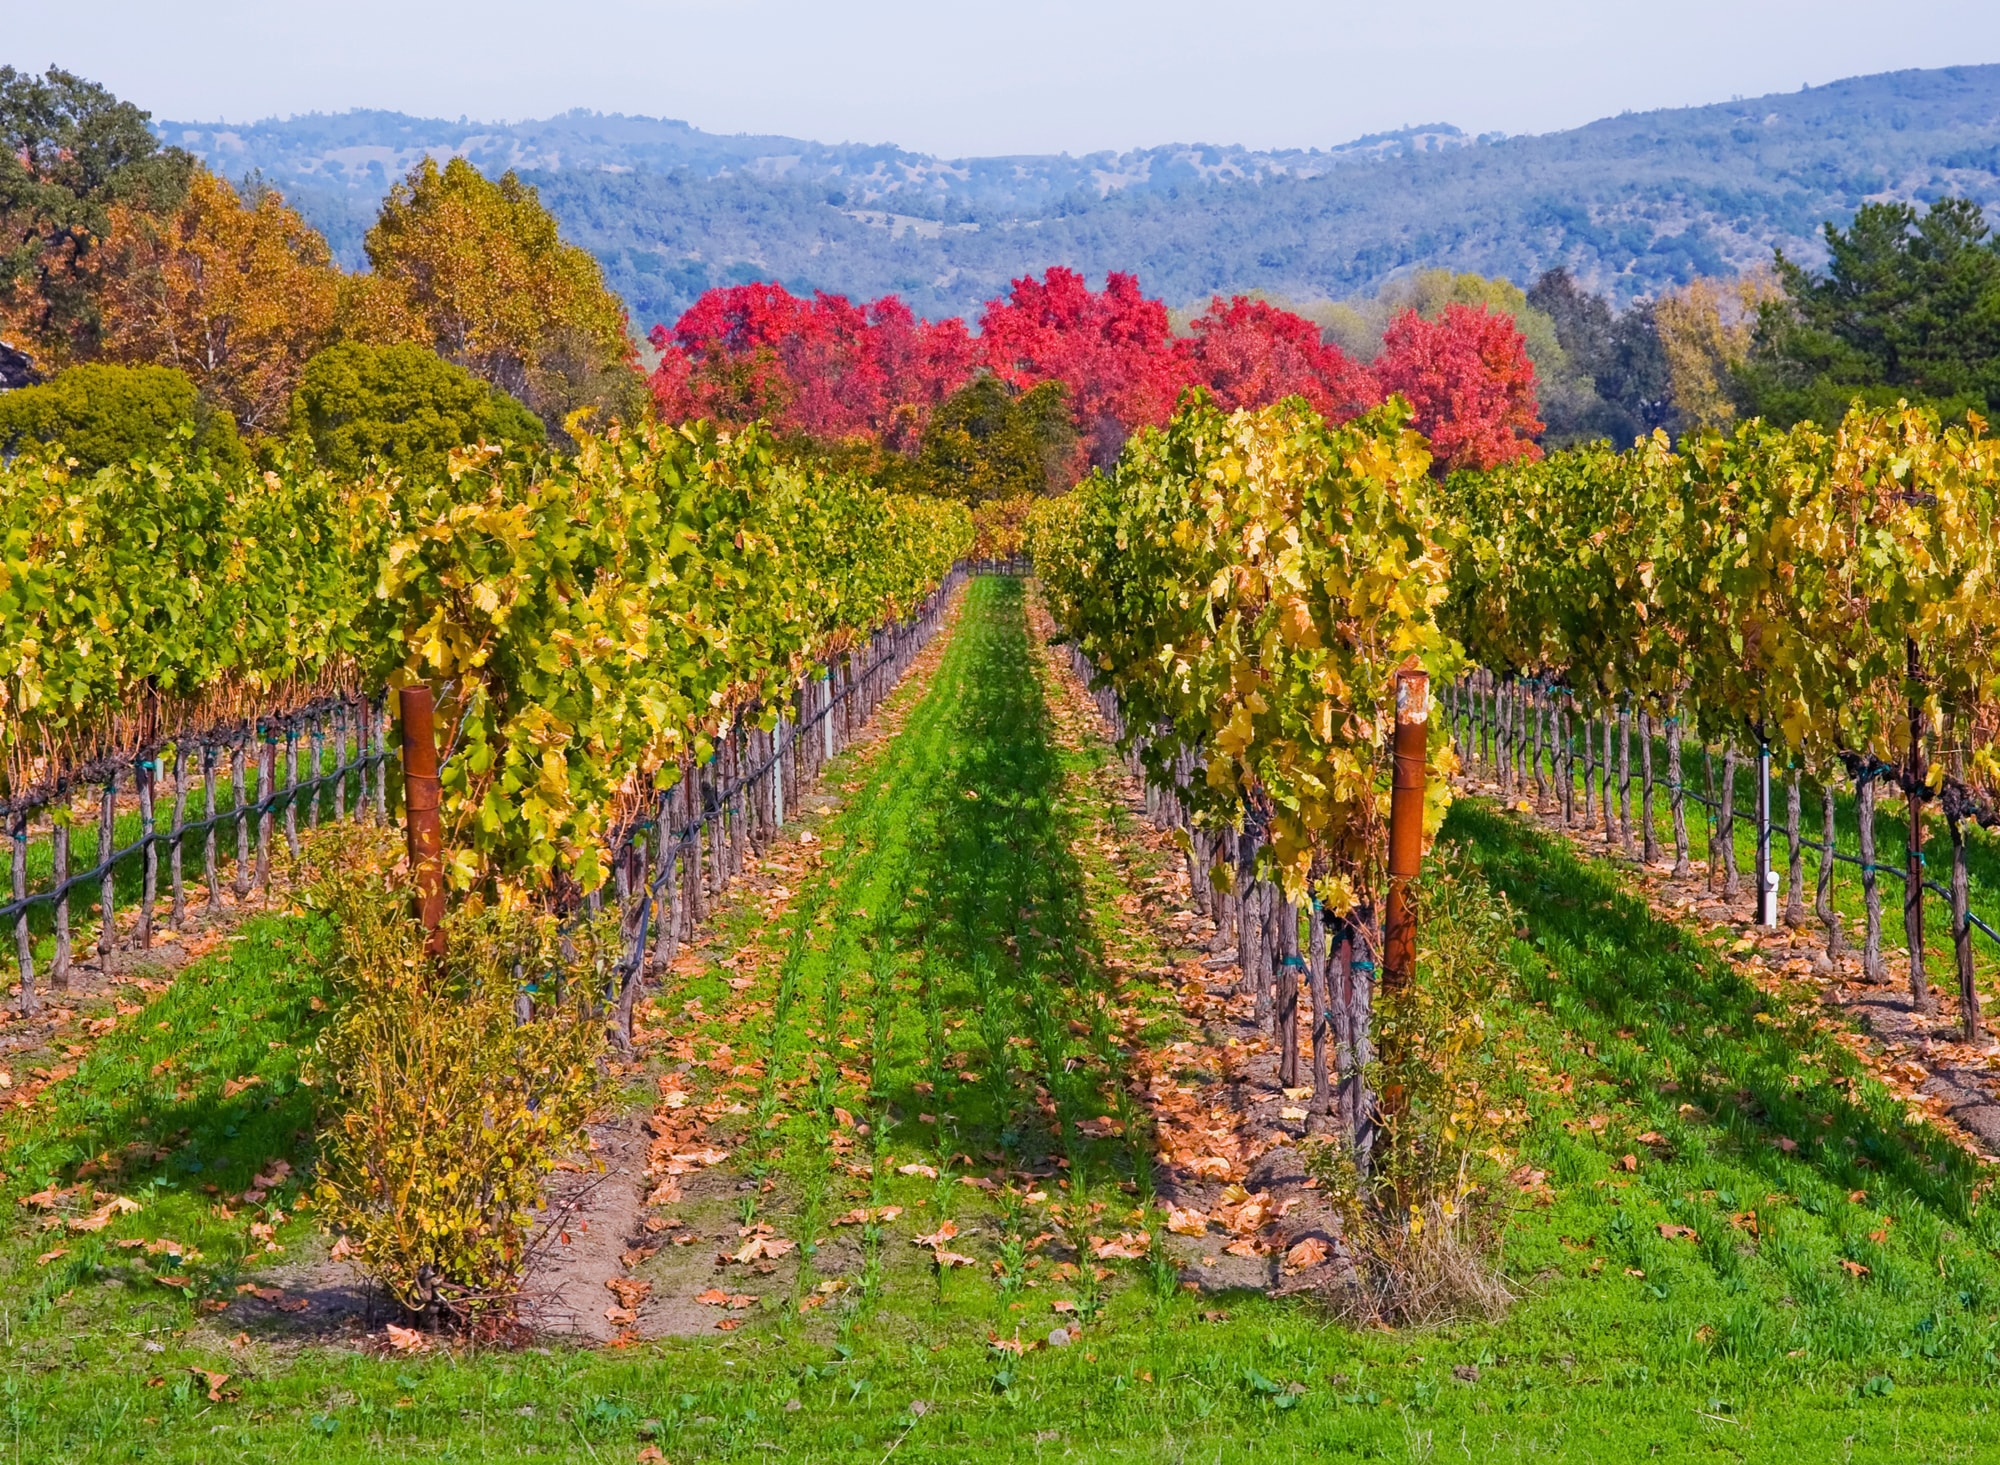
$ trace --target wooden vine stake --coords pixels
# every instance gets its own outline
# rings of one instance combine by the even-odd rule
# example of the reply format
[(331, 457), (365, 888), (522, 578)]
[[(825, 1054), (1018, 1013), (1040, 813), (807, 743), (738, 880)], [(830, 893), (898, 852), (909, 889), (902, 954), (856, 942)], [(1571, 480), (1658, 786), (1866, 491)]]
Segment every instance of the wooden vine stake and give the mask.
[(1410, 662), (1396, 674), (1396, 716), (1393, 741), (1393, 775), (1389, 833), (1388, 886), (1382, 983), (1385, 992), (1401, 991), (1413, 980), (1416, 956), (1416, 909), (1412, 884), (1420, 873), (1426, 777), (1429, 699), (1428, 675), (1422, 667)]
[(414, 884), (416, 914), (426, 933), (426, 951), (440, 957), (444, 951), (443, 919), (445, 906), (441, 849), (440, 798), (433, 695), (428, 685), (419, 683), (401, 689), (400, 698), (404, 792), (409, 862)]

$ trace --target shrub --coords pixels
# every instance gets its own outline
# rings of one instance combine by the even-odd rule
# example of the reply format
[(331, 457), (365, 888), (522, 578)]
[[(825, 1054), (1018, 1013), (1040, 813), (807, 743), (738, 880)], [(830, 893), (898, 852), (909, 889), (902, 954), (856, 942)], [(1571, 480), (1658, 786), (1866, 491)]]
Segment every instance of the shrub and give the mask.
[(550, 917), (467, 908), (447, 919), (447, 956), (431, 960), (389, 860), (360, 836), (342, 833), (323, 848), (313, 900), (331, 910), (340, 928), (338, 976), (346, 999), (318, 1045), (337, 1103), (326, 1133), (318, 1194), (327, 1222), (352, 1254), (410, 1313), (427, 1323), (479, 1327), (506, 1319), (527, 1265), (530, 1215), (541, 1200), (543, 1178), (563, 1153), (582, 1147), (581, 1128), (593, 1105), (605, 1022), (595, 999), (605, 973), (595, 932), (565, 940)]
[(112, 464), (165, 456), (177, 433), (188, 434), (196, 451), (207, 453), (217, 467), (241, 468), (247, 460), (232, 417), (203, 403), (191, 378), (169, 367), (90, 364), (69, 368), (47, 382), (0, 394), (0, 451), (9, 454), (55, 444), (87, 474)]
[(411, 344), (376, 346), (348, 342), (323, 349), (306, 364), (291, 406), (291, 430), (309, 438), (320, 461), (334, 472), (357, 477), (371, 459), (408, 471), (442, 472), (451, 449), (478, 443), (541, 443), (545, 436), (543, 423), (524, 404), (424, 347)]
[(1367, 1075), (1378, 1104), (1376, 1135), (1368, 1177), (1360, 1177), (1345, 1138), (1308, 1140), (1305, 1163), (1342, 1214), (1361, 1285), (1347, 1305), (1364, 1318), (1419, 1325), (1461, 1315), (1494, 1315), (1512, 1298), (1487, 1258), (1498, 1235), (1491, 1185), (1509, 1162), (1503, 1123), (1487, 1089), (1494, 1061), (1485, 1016), (1511, 976), (1505, 957), (1515, 935), (1515, 913), (1463, 853), (1440, 841), (1418, 887), (1419, 952), (1415, 978), (1404, 991), (1377, 995), (1375, 1036), (1378, 1058)]

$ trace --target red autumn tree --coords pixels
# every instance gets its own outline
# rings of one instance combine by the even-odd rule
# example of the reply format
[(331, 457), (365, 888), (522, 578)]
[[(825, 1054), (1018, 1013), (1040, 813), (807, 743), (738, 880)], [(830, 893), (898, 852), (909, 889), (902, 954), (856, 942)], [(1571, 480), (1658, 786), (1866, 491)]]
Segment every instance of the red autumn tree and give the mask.
[(1191, 335), (1182, 342), (1182, 380), (1206, 386), (1225, 409), (1264, 407), (1292, 394), (1305, 397), (1322, 417), (1333, 423), (1346, 421), (1382, 401), (1383, 391), (1369, 371), (1335, 346), (1322, 342), (1318, 327), (1305, 318), (1258, 300), (1236, 295), (1226, 303), (1216, 296), (1207, 311), (1191, 323)]
[(780, 429), (828, 439), (872, 438), (895, 450), (913, 450), (930, 410), (971, 376), (976, 352), (961, 320), (922, 322), (894, 295), (858, 307), (843, 296), (818, 292), (809, 300), (794, 296), (780, 284), (760, 283), (709, 290), (669, 330), (657, 326), (650, 339), (663, 355), (650, 381), (660, 413), (673, 421), (702, 415), (735, 425), (762, 418)]
[(1091, 461), (1104, 465), (1114, 459), (1132, 429), (1167, 420), (1184, 379), (1181, 354), (1172, 336), (1164, 303), (1144, 296), (1134, 275), (1112, 271), (1103, 291), (1091, 291), (1081, 273), (1054, 266), (1039, 280), (1029, 276), (1013, 280), (1008, 297), (988, 302), (982, 317), (980, 343), (988, 369), (1020, 391), (1053, 379), (1066, 385), (1081, 445)]
[(1413, 408), (1413, 425), (1429, 437), (1439, 473), (1459, 468), (1484, 469), (1522, 457), (1538, 458), (1542, 451), (1532, 439), (1545, 426), (1539, 418), (1534, 368), (1522, 335), (1510, 317), (1463, 304), (1451, 304), (1437, 320), (1425, 321), (1413, 310), (1403, 312), (1390, 325), (1372, 371), (1385, 390), (1402, 394)]

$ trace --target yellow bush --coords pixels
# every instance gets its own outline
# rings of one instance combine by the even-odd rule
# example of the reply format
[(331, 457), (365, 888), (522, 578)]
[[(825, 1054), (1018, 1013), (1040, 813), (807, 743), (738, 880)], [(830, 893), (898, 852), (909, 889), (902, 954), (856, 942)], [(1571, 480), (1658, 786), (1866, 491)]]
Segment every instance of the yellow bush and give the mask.
[(591, 932), (565, 940), (550, 917), (471, 910), (448, 919), (448, 954), (440, 963), (427, 958), (401, 882), (380, 872), (380, 863), (347, 858), (319, 885), (317, 898), (338, 920), (345, 1002), (319, 1043), (322, 1063), (335, 1094), (335, 1111), (326, 1130), (318, 1194), (324, 1217), (352, 1255), (411, 1312), (429, 1321), (471, 1324), (503, 1318), (520, 1290), (531, 1213), (541, 1200), (543, 1178), (562, 1154), (577, 1148), (598, 1086), (597, 1056), (605, 1037), (598, 1001), (610, 952)]

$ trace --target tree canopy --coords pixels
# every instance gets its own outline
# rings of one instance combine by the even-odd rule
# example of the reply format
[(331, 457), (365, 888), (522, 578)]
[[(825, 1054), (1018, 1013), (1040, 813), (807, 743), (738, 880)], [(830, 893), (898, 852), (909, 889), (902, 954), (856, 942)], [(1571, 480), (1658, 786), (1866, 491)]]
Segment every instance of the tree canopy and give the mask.
[(404, 470), (443, 470), (451, 448), (480, 443), (541, 442), (545, 435), (543, 423), (525, 405), (423, 346), (403, 342), (380, 347), (345, 341), (327, 348), (307, 362), (290, 405), (290, 428), (310, 440), (317, 456), (328, 468), (355, 477), (373, 460)]
[(169, 209), (177, 202), (195, 166), (186, 152), (161, 147), (147, 125), (150, 115), (95, 84), (55, 67), (40, 77), (0, 65), (0, 328), (47, 372), (89, 357), (96, 349), (100, 324), (95, 277), (101, 243), (109, 232), (114, 206)]
[(1815, 272), (1778, 252), (1775, 264), (1784, 296), (1761, 306), (1748, 359), (1735, 372), (1735, 391), (1747, 412), (1786, 426), (1802, 420), (1838, 422), (1854, 399), (1887, 407), (1900, 398), (1932, 406), (1948, 416), (1973, 408), (1984, 414), (2000, 405), (2000, 249), (1975, 201), (1945, 197), (1922, 213), (1907, 203), (1871, 203), (1859, 208), (1847, 230), (1828, 223), (1823, 230), (1829, 256), (1825, 271)]
[(176, 367), (191, 377), (205, 399), (231, 413), (242, 428), (262, 434), (283, 426), (297, 376), (310, 356), (334, 338), (344, 277), (333, 265), (326, 244), (274, 190), (262, 190), (246, 203), (228, 183), (197, 169), (180, 203), (165, 215), (122, 204), (113, 207), (101, 299), (103, 357), (128, 364), (154, 363)]
[(584, 250), (566, 243), (534, 191), (510, 172), (490, 181), (463, 159), (453, 158), (441, 169), (428, 157), (391, 190), (365, 243), (375, 276), (359, 297), (354, 330), (365, 340), (422, 340), (442, 355), (525, 402), (556, 432), (571, 412), (587, 407), (607, 416), (635, 416), (644, 396), (634, 370), (623, 305), (605, 288), (599, 264)]
[(916, 466), (923, 491), (974, 506), (1059, 491), (1069, 486), (1067, 470), (1075, 436), (1062, 382), (1047, 381), (1019, 394), (993, 374), (982, 373), (947, 399), (931, 417), (924, 434)]
[(0, 393), (0, 452), (15, 453), (36, 445), (57, 445), (88, 474), (111, 464), (164, 455), (179, 432), (189, 434), (194, 450), (207, 452), (218, 466), (241, 467), (247, 459), (231, 417), (202, 403), (194, 382), (184, 373), (164, 366), (88, 363), (65, 370), (46, 383)]

